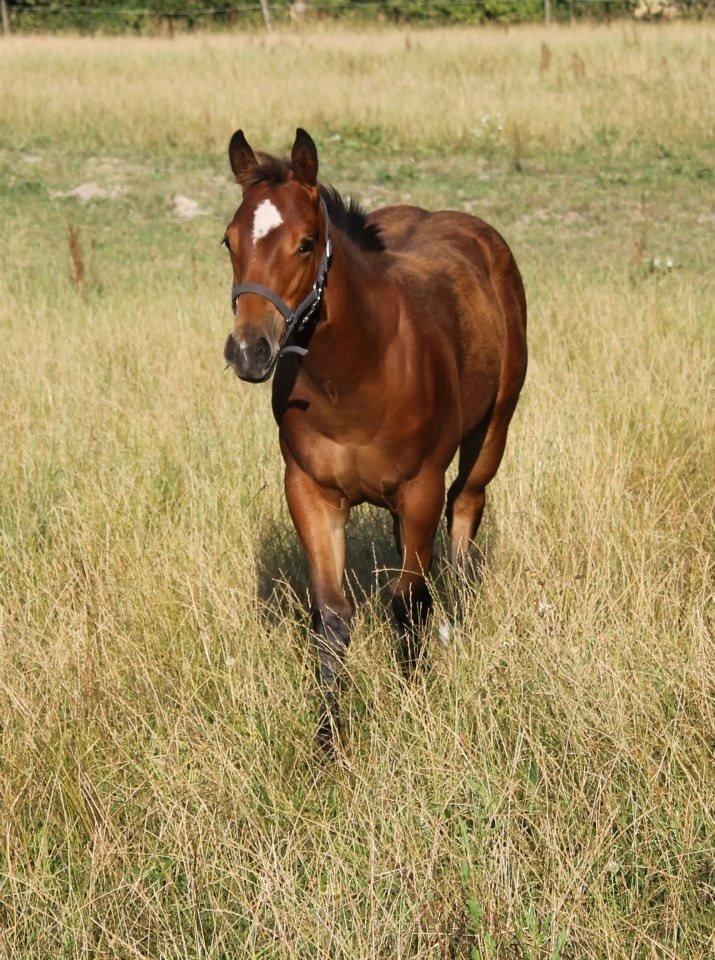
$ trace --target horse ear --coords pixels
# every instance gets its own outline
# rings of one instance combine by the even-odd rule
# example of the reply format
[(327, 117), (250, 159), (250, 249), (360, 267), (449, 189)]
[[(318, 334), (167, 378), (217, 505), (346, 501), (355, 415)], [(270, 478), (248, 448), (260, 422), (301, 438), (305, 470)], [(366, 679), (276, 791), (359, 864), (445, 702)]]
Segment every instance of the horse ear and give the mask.
[(233, 135), (229, 143), (228, 152), (229, 159), (232, 170), (237, 183), (244, 185), (250, 174), (257, 165), (258, 162), (252, 149), (245, 138), (243, 131), (239, 129)]
[(311, 187), (315, 187), (317, 183), (318, 165), (317, 149), (314, 142), (308, 133), (303, 128), (298, 128), (291, 154), (291, 159), (296, 179), (305, 185)]

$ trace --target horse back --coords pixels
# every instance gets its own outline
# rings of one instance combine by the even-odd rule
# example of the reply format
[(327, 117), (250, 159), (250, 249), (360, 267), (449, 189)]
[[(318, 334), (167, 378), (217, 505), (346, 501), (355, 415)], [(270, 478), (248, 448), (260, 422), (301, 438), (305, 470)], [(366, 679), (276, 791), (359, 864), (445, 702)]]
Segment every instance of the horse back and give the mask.
[(483, 220), (463, 212), (453, 211), (430, 212), (414, 206), (401, 205), (382, 208), (371, 214), (370, 221), (378, 225), (387, 249), (392, 255), (393, 269), (400, 281), (420, 332), (427, 333), (436, 326), (445, 334), (446, 348), (453, 352), (460, 383), (462, 415), (466, 433), (491, 406), (514, 407), (526, 373), (526, 299), (521, 275), (509, 246), (497, 231)]

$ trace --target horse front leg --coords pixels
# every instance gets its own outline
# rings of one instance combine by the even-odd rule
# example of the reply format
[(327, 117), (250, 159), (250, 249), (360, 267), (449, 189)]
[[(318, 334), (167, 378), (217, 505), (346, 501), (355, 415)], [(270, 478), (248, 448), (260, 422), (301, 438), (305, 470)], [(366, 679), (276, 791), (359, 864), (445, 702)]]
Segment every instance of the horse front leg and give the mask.
[(349, 504), (341, 493), (321, 487), (291, 460), (286, 460), (285, 491), (291, 516), (308, 559), (311, 583), (311, 624), (314, 637), (321, 702), (316, 740), (325, 753), (331, 753), (334, 749), (339, 719), (339, 697), (345, 656), (350, 639), (349, 625), (353, 612), (352, 604), (344, 592), (343, 581), (345, 562), (345, 528), (349, 513)]
[(434, 540), (444, 504), (445, 490), (444, 476), (441, 472), (420, 475), (406, 485), (401, 494), (399, 507), (400, 529), (402, 549), (402, 571), (393, 585), (392, 608), (400, 640), (400, 655), (403, 672), (408, 678), (413, 675), (420, 658), (422, 636), (432, 605), (432, 600), (426, 579), (431, 563)]

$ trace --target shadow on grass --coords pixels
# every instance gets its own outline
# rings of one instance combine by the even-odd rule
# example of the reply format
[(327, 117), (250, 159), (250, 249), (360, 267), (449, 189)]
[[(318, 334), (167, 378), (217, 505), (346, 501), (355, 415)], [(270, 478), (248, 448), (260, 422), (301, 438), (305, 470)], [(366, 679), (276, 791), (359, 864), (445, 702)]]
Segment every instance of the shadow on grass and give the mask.
[[(261, 523), (258, 533), (258, 571), (257, 594), (263, 604), (265, 617), (274, 624), (287, 619), (305, 621), (309, 602), (309, 571), (307, 561), (297, 535), (289, 519), (283, 515), (280, 519), (267, 517)], [(365, 505), (352, 510), (347, 530), (347, 587), (357, 607), (367, 603), (380, 607), (382, 602), (385, 618), (389, 615), (389, 583), (399, 574), (399, 560), (392, 532), (392, 519), (387, 511)], [(462, 588), (480, 582), (485, 568), (489, 565), (499, 533), (492, 521), (485, 515), (477, 546), (472, 549), (466, 568), (458, 571), (449, 561), (449, 544), (444, 520), (439, 525), (431, 571), (431, 587), (436, 603), (445, 610), (450, 610), (456, 619), (460, 616)]]
[[(288, 519), (278, 523), (270, 519), (260, 525), (259, 536), (257, 593), (269, 618), (278, 619), (303, 615), (308, 606), (309, 584), (309, 567), (297, 535)], [(396, 574), (399, 562), (393, 539), (391, 518), (386, 511), (365, 506), (352, 510), (347, 530), (347, 587), (356, 605), (372, 599), (384, 592), (386, 586)]]
[[(398, 572), (398, 557), (393, 537), (391, 517), (387, 511), (364, 506), (352, 511), (347, 533), (347, 586), (356, 605), (356, 624), (381, 624), (385, 629), (369, 629), (362, 638), (369, 661), (373, 666), (388, 663), (395, 683), (413, 687), (406, 675), (404, 653), (394, 628), (389, 599), (389, 585)], [(266, 626), (270, 628), (287, 627), (298, 649), (304, 653), (309, 642), (309, 573), (307, 561), (290, 519), (282, 512), (275, 516), (264, 515), (258, 523), (257, 592)], [(458, 571), (449, 563), (446, 525), (441, 522), (437, 536), (430, 580), (435, 609), (419, 645), (418, 664), (411, 677), (430, 688), (441, 681), (439, 671), (432, 670), (439, 656), (434, 644), (451, 645), (452, 625), (461, 620), (467, 592), (478, 589), (482, 569), (492, 550), (495, 537), (492, 529), (480, 537), (480, 547), (475, 550), (465, 571)], [(373, 683), (356, 666), (351, 656), (346, 663), (346, 681), (342, 696), (341, 751), (346, 744), (360, 742), (360, 734), (375, 708)], [(319, 715), (317, 689), (314, 685), (313, 711)]]

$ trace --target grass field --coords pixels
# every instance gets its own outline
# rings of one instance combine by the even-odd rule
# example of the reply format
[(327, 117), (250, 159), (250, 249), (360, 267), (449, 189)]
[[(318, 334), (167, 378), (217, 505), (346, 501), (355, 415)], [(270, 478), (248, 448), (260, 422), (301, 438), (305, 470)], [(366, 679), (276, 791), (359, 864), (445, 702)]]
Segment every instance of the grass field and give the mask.
[[(199, 36), (169, 40), (17, 39), (0, 44), (0, 423), (0, 958), (75, 958), (579, 960), (675, 960), (712, 957), (714, 922), (713, 643), (708, 621), (712, 548), (711, 376), (713, 305), (712, 109), (713, 31), (709, 25), (424, 31), (307, 32), (265, 45), (261, 37)], [(250, 387), (222, 371), (221, 348), (230, 325), (228, 264), (218, 241), (238, 199), (223, 152), (231, 131), (242, 124), (254, 145), (285, 150), (300, 123), (319, 141), (324, 179), (376, 206), (397, 199), (474, 211), (505, 233), (523, 270), (530, 306), (531, 370), (480, 535), (484, 561), (481, 577), (458, 579), (442, 556), (433, 569), (438, 601), (428, 669), (412, 687), (397, 679), (384, 591), (395, 562), (385, 516), (359, 509), (350, 525), (351, 584), (363, 601), (352, 637), (342, 754), (333, 766), (318, 765), (312, 748), (313, 678), (304, 614), (306, 571), (285, 509), (269, 386)], [(436, 623), (452, 623), (450, 643), (440, 644)]]

